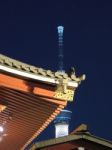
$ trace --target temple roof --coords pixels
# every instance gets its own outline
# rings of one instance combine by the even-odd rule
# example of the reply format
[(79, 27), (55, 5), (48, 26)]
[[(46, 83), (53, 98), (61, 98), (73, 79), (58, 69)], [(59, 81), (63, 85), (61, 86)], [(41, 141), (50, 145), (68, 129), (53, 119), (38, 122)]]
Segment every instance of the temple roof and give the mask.
[(50, 150), (51, 147), (52, 150), (57, 149), (61, 149), (63, 146), (64, 150), (66, 147), (66, 150), (77, 149), (77, 147), (84, 147), (88, 149), (92, 149), (93, 147), (93, 149), (108, 150), (106, 149), (111, 150), (112, 148), (112, 141), (107, 140), (96, 136), (91, 134), (91, 133), (84, 129), (86, 128), (85, 125), (81, 125), (78, 129), (74, 130), (76, 132), (72, 132), (72, 134), (70, 134), (70, 135), (58, 138), (56, 138), (44, 141), (38, 142), (37, 142), (31, 146), (30, 150), (38, 150), (42, 149), (44, 150), (45, 147), (46, 150)]
[[(77, 85), (74, 83), (78, 83), (78, 84), (83, 80), (85, 79), (85, 75), (79, 76), (81, 77), (76, 77), (75, 73), (70, 75), (67, 73), (63, 72), (63, 73), (58, 71), (54, 72), (50, 70), (46, 70), (42, 68), (40, 68), (30, 65), (27, 64), (16, 60), (8, 57), (1, 54), (0, 55), (0, 65), (7, 67), (11, 69), (13, 69), (12, 72), (17, 74), (22, 75), (26, 77), (27, 77), (28, 74), (34, 75), (32, 77), (33, 79), (37, 79), (41, 80), (43, 78), (35, 78), (35, 75), (40, 77), (44, 77), (44, 80), (45, 82), (47, 80), (48, 83), (54, 83), (54, 80), (52, 79), (55, 79), (55, 84), (56, 82), (56, 80), (61, 79), (68, 79), (69, 83), (70, 86), (74, 85), (73, 86)], [(6, 69), (2, 67), (0, 67), (1, 70), (5, 69), (4, 70), (6, 71)], [(13, 72), (13, 70), (19, 71), (17, 72)], [(24, 74), (20, 74), (20, 72), (24, 72)], [(7, 70), (9, 72), (11, 72), (11, 70)], [(47, 79), (45, 80), (45, 77)]]
[(13, 59), (3, 55), (0, 55), (0, 119), (0, 123), (5, 129), (3, 136), (2, 134), (3, 139), (0, 144), (0, 150), (23, 150), (45, 129), (67, 104), (68, 101), (73, 101), (74, 97), (74, 92), (77, 88), (82, 80), (84, 80), (84, 75), (80, 77), (76, 77), (75, 74), (68, 75), (67, 73), (53, 72), (50, 70), (46, 70), (29, 65)]

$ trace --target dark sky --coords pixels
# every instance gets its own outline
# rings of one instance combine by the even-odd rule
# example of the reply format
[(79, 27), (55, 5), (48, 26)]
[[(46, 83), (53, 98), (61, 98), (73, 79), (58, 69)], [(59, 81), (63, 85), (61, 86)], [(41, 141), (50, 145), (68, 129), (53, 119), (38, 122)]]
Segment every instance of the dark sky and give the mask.
[[(64, 67), (66, 71), (72, 66), (74, 66), (76, 70), (76, 74), (79, 75), (85, 73), (87, 77), (85, 81), (81, 84), (76, 93), (75, 97), (74, 102), (68, 105), (68, 109), (72, 110), (72, 119), (70, 125), (70, 132), (75, 128), (82, 123), (86, 123), (88, 125), (91, 132), (96, 135), (107, 139), (112, 140), (112, 1), (104, 0), (106, 1), (100, 0), (87, 1), (85, 0), (43, 0), (21, 0), (23, 1), (17, 0), (10, 1), (2, 0), (0, 3), (0, 53), (16, 59), (26, 63), (34, 65), (38, 67), (42, 67), (45, 69), (50, 69), (56, 71), (58, 68), (57, 64), (58, 60), (57, 26), (62, 24), (65, 28), (64, 33)], [(53, 124), (52, 124), (40, 135), (39, 140), (42, 140), (54, 137), (54, 131)]]

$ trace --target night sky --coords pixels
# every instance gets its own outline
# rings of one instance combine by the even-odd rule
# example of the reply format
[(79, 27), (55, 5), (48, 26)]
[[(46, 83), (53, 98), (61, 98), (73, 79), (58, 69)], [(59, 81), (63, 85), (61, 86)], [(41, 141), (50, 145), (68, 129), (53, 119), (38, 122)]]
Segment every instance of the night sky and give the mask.
[[(72, 118), (70, 124), (70, 132), (82, 123), (88, 124), (90, 132), (100, 137), (107, 139), (112, 140), (112, 1), (104, 0), (106, 1), (100, 0), (87, 1), (83, 0), (43, 0), (21, 0), (23, 1), (17, 0), (10, 1), (2, 0), (0, 3), (0, 53), (10, 57), (35, 66), (40, 67), (54, 71), (58, 70), (58, 46), (57, 25), (63, 25), (65, 29), (64, 32), (64, 68), (67, 72), (71, 66), (75, 66), (76, 72), (78, 76), (85, 73), (87, 77), (77, 90), (74, 101), (68, 105), (68, 109), (72, 111)], [(54, 137), (54, 133), (53, 122), (39, 137), (39, 140), (43, 140), (48, 139)]]

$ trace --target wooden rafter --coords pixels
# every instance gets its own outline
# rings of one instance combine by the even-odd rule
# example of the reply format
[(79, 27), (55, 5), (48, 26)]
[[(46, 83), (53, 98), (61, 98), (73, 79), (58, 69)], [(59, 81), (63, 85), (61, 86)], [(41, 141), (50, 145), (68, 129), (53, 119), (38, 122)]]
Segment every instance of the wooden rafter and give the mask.
[(45, 86), (35, 83), (37, 84), (29, 82), (25, 80), (14, 77), (8, 76), (9, 75), (5, 75), (1, 73), (0, 74), (0, 86), (4, 86), (12, 89), (19, 90), (21, 91), (30, 93), (35, 94), (42, 96), (46, 96), (45, 97), (47, 96), (51, 98), (53, 98), (54, 92), (48, 88), (48, 86), (43, 85)]
[[(15, 150), (16, 147), (21, 150), (25, 150), (23, 149), (37, 136), (46, 128), (49, 124), (60, 112), (67, 104), (67, 101), (58, 100), (53, 97), (54, 92), (54, 88), (47, 86), (49, 85), (44, 85), (40, 83), (34, 83), (30, 81), (26, 81), (26, 80), (0, 73), (0, 101), (2, 100), (6, 101), (8, 105), (7, 106), (6, 110), (1, 114), (0, 115), (6, 122), (5, 129), (6, 127), (7, 134), (0, 146), (0, 149), (10, 150), (8, 149)], [(12, 114), (12, 118), (13, 119), (9, 120), (8, 119), (10, 113), (9, 112), (13, 113)], [(33, 87), (33, 90), (30, 89)], [(13, 144), (13, 143), (17, 143), (18, 144)]]

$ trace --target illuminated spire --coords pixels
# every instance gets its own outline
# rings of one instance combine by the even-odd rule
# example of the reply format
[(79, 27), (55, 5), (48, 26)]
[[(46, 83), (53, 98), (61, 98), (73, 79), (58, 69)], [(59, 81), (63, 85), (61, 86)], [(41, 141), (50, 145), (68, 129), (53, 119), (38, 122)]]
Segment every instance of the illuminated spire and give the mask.
[(58, 61), (59, 65), (59, 71), (61, 71), (62, 73), (63, 69), (63, 61), (64, 57), (63, 52), (63, 35), (64, 27), (63, 26), (59, 26), (57, 27), (58, 31), (58, 40), (59, 52), (58, 57), (59, 61), (58, 59), (59, 63)]

